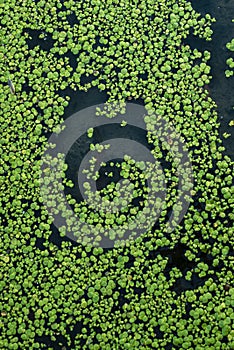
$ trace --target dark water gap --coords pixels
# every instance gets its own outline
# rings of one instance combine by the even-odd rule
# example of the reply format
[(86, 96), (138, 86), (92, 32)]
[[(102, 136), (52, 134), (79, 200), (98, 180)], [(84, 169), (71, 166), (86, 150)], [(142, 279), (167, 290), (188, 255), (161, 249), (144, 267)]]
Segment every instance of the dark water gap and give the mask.
[[(231, 23), (231, 19), (234, 18), (234, 9), (233, 0), (225, 0), (221, 1), (215, 0), (210, 0), (201, 2), (200, 0), (192, 0), (193, 8), (203, 15), (208, 12), (218, 20), (212, 26), (214, 32), (212, 42), (207, 42), (191, 35), (185, 40), (192, 48), (196, 48), (202, 51), (207, 50), (212, 54), (210, 62), (212, 69), (211, 73), (213, 78), (209, 86), (211, 96), (216, 102), (218, 106), (219, 119), (221, 124), (220, 129), (220, 134), (226, 149), (225, 153), (229, 155), (234, 159), (234, 144), (233, 140), (234, 134), (233, 128), (228, 126), (229, 121), (234, 118), (234, 112), (232, 108), (234, 105), (234, 78), (225, 78), (226, 63), (226, 59), (232, 55), (225, 47), (226, 43), (231, 40), (234, 35), (234, 24)], [(107, 94), (94, 87), (85, 92), (84, 91), (76, 92), (68, 88), (59, 92), (61, 96), (70, 96), (70, 101), (68, 106), (65, 110), (64, 118), (67, 118), (74, 113), (92, 105), (106, 102), (107, 98)], [(169, 259), (166, 274), (174, 267), (179, 267), (184, 274), (188, 267), (192, 268), (193, 263), (189, 264), (184, 255), (186, 248), (182, 245), (177, 245), (173, 251), (163, 250), (158, 252)], [(195, 274), (191, 281), (186, 281), (184, 277), (177, 280), (173, 288), (178, 295), (185, 290), (194, 289), (205, 283), (205, 279), (200, 279)], [(55, 349), (68, 349), (66, 341), (64, 337), (59, 335), (56, 342), (52, 342), (49, 337), (37, 337), (37, 341), (51, 346)], [(38, 44), (45, 50), (49, 50), (53, 46), (52, 39), (48, 37), (46, 41), (35, 36), (34, 41)], [(68, 238), (61, 238), (56, 228), (52, 226), (52, 231), (51, 242), (59, 246), (63, 240), (70, 241)], [(81, 331), (80, 324), (77, 324), (73, 331), (68, 331), (72, 339)], [(66, 56), (70, 55), (69, 61), (74, 70), (76, 66), (76, 57), (70, 53), (65, 53)], [(122, 292), (120, 299), (120, 308), (127, 300)], [(212, 262), (208, 255), (201, 256), (202, 261)], [(221, 136), (225, 132), (233, 134), (230, 138), (225, 139)], [(68, 17), (71, 22), (76, 22), (76, 17), (72, 14)], [(93, 77), (83, 77), (82, 83), (86, 83)], [(159, 330), (155, 330), (158, 336), (163, 338), (163, 333)], [(39, 245), (43, 250), (43, 243), (40, 239)], [(139, 294), (144, 290), (139, 290), (135, 292)], [(137, 102), (141, 104), (142, 100)], [(153, 259), (153, 252), (151, 257)]]
[[(225, 72), (228, 68), (226, 61), (229, 57), (234, 57), (234, 54), (226, 48), (226, 44), (234, 37), (234, 24), (232, 20), (234, 17), (234, 4), (233, 0), (207, 0), (203, 1), (197, 0), (191, 0), (192, 5), (195, 10), (203, 16), (207, 13), (216, 18), (216, 22), (212, 24), (213, 35), (212, 36), (212, 41), (207, 41), (199, 39), (191, 34), (185, 41), (192, 48), (196, 48), (202, 51), (207, 50), (211, 52), (211, 58), (208, 63), (211, 67), (211, 71), (212, 79), (208, 87), (212, 98), (216, 102), (220, 125), (219, 132), (221, 138), (226, 149), (224, 153), (230, 156), (233, 161), (234, 159), (234, 128), (228, 125), (230, 121), (234, 119), (234, 77), (226, 78)], [(226, 139), (222, 136), (224, 132), (231, 133), (230, 137)]]

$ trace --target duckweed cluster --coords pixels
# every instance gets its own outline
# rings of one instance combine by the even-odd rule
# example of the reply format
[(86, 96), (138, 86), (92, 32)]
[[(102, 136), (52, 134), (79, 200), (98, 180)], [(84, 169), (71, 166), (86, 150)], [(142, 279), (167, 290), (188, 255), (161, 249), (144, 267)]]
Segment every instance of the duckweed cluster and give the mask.
[[(226, 60), (226, 62), (227, 64), (230, 69), (227, 69), (225, 72), (225, 74), (227, 78), (233, 76), (233, 74), (234, 62), (232, 57), (231, 57)], [(234, 37), (231, 41), (226, 44), (227, 49), (233, 52), (234, 50)], [(231, 21), (234, 22), (234, 19)]]
[[(0, 170), (1, 174), (0, 305), (0, 349), (7, 349), (127, 349), (234, 349), (234, 343), (233, 228), (234, 212), (233, 162), (227, 155), (219, 137), (217, 107), (205, 87), (211, 80), (208, 51), (193, 50), (183, 42), (190, 32), (206, 40), (212, 40), (211, 24), (216, 20), (208, 14), (203, 17), (194, 11), (190, 2), (183, 0), (133, 0), (43, 1), (7, 1), (1, 9), (1, 78), (0, 85), (1, 111)], [(152, 230), (121, 246), (107, 249), (74, 243), (66, 239), (66, 227), (60, 231), (61, 245), (54, 243), (52, 221), (44, 205), (40, 190), (40, 159), (47, 146), (47, 134), (53, 132), (60, 133), (65, 111), (70, 101), (69, 88), (79, 92), (96, 88), (107, 93), (109, 103), (115, 102), (117, 107), (130, 100), (142, 100), (148, 113), (145, 121), (148, 132), (148, 141), (153, 147), (154, 156), (172, 163), (170, 152), (165, 152), (154, 135), (155, 114), (170, 122), (186, 143), (193, 166), (194, 186), (190, 194), (192, 199), (185, 217), (170, 235), (165, 229), (168, 212), (176, 195), (176, 169), (172, 166), (165, 170), (168, 186), (168, 191), (162, 214)], [(145, 176), (140, 176), (145, 165), (128, 159), (118, 165), (122, 176), (127, 180), (126, 187), (137, 197), (145, 195)], [(123, 212), (119, 216), (102, 214), (96, 223), (100, 229), (104, 225), (121, 225), (127, 217)], [(74, 198), (68, 196), (68, 200), (85, 220), (96, 220), (96, 216), (89, 211), (85, 202), (80, 206), (75, 203)], [(117, 201), (120, 189), (113, 182), (100, 192), (108, 200)], [(128, 207), (126, 202), (126, 209), (134, 216), (141, 208)], [(59, 171), (65, 173), (67, 167), (56, 159)], [(10, 77), (16, 91), (12, 94), (7, 84)], [(64, 175), (64, 187), (72, 185)], [(91, 141), (93, 130), (86, 130)], [(32, 36), (39, 32), (38, 43)], [(89, 176), (97, 178), (90, 168)], [(58, 210), (51, 197), (51, 206)], [(139, 178), (142, 184), (134, 188)], [(47, 183), (53, 180), (48, 174)], [(75, 58), (75, 68), (71, 62)]]
[[(234, 65), (234, 61), (232, 57), (229, 57), (226, 61), (227, 64), (229, 68), (225, 71), (225, 74), (227, 78), (232, 77), (233, 75), (234, 69), (233, 71)], [(231, 41), (226, 44), (227, 49), (232, 52), (234, 51), (234, 37)], [(229, 123), (230, 126), (234, 126), (234, 120), (231, 120)], [(231, 21), (234, 22), (234, 19)]]

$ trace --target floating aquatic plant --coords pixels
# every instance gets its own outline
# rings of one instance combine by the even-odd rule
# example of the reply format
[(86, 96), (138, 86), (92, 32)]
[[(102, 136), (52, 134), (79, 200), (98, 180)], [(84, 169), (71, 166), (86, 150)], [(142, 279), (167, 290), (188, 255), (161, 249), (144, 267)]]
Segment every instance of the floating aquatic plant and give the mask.
[[(23, 2), (5, 1), (2, 19), (1, 35), (5, 58), (0, 63), (4, 76), (0, 81), (1, 99), (1, 179), (0, 301), (0, 349), (53, 349), (55, 344), (63, 349), (194, 349), (230, 349), (234, 348), (233, 329), (233, 242), (233, 161), (223, 153), (224, 148), (219, 137), (217, 107), (205, 87), (211, 80), (208, 51), (201, 52), (183, 43), (192, 29), (195, 36), (211, 41), (213, 18), (208, 14), (203, 17), (194, 10), (190, 2), (183, 0), (158, 1), (154, 0), (140, 1), (136, 4), (127, 0), (46, 1), (40, 0)], [(101, 117), (115, 118), (117, 110), (123, 112), (125, 100), (142, 100), (148, 113), (145, 119), (148, 143), (152, 146), (152, 155), (164, 164), (163, 172), (151, 172), (155, 177), (155, 192), (164, 174), (167, 187), (166, 201), (155, 198), (155, 211), (160, 210), (160, 216), (154, 227), (136, 239), (108, 250), (97, 245), (105, 237), (104, 227), (108, 227), (109, 240), (122, 239), (126, 221), (139, 215), (140, 223), (144, 227), (149, 207), (134, 204), (134, 200), (146, 201), (148, 165), (126, 157), (117, 168), (125, 184), (120, 188), (113, 179), (97, 194), (90, 193), (90, 181), (96, 178), (95, 159), (91, 163), (84, 186), (91, 201), (78, 204), (75, 196), (58, 197), (59, 190), (75, 187), (72, 181), (66, 178), (67, 165), (63, 161), (63, 155), (47, 160), (43, 190), (48, 199), (47, 205), (54, 214), (61, 212), (67, 223), (57, 231), (53, 230), (52, 219), (44, 205), (40, 184), (41, 158), (47, 145), (47, 134), (56, 130), (59, 135), (65, 111), (70, 101), (69, 90), (87, 92), (93, 87), (106, 92), (108, 97), (106, 110), (99, 111)], [(193, 200), (183, 220), (172, 233), (167, 234), (166, 223), (178, 191), (177, 165), (180, 159), (172, 136), (166, 135), (168, 142), (161, 142), (155, 135), (158, 121), (155, 115), (171, 122), (188, 147), (194, 170), (195, 184), (192, 194)], [(89, 244), (93, 237), (88, 226), (77, 227), (66, 205), (66, 198), (81, 222), (95, 226), (96, 248)], [(103, 152), (102, 146), (93, 140), (94, 130), (88, 128), (87, 133), (91, 150)], [(87, 244), (74, 244), (65, 237), (71, 228), (76, 237), (83, 236)], [(6, 93), (7, 71), (18, 89), (16, 94)], [(175, 203), (175, 218), (181, 212), (181, 203)], [(115, 110), (109, 111), (108, 106), (115, 101)], [(50, 173), (50, 162), (58, 172)], [(50, 183), (54, 183), (54, 193), (48, 190)], [(127, 127), (123, 114), (122, 132)], [(183, 186), (188, 186), (185, 172)], [(134, 233), (134, 222), (128, 222)], [(35, 33), (39, 33), (39, 42), (34, 37)], [(62, 176), (64, 183), (57, 183)], [(105, 200), (98, 203), (101, 195)]]

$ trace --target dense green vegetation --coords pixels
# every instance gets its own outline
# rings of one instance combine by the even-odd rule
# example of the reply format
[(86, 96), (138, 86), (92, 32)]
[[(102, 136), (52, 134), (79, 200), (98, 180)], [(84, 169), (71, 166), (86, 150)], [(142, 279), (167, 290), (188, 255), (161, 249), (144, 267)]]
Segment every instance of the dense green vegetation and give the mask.
[[(202, 39), (211, 40), (212, 34), (211, 25), (214, 20), (208, 13), (204, 18), (194, 11), (191, 4), (184, 0), (158, 0), (132, 1), (128, 0), (44, 1), (13, 1), (1, 4), (1, 82), (0, 87), (1, 111), (0, 170), (1, 174), (0, 299), (0, 349), (54, 349), (56, 344), (62, 349), (210, 349), (230, 349), (234, 348), (233, 224), (234, 212), (233, 161), (226, 155), (219, 134), (219, 126), (216, 106), (205, 86), (211, 81), (208, 51), (201, 52), (182, 43), (191, 31)], [(175, 200), (178, 181), (170, 150), (166, 154), (166, 160), (173, 165), (165, 174), (168, 186), (168, 194), (157, 225), (151, 230), (123, 246), (106, 249), (80, 244), (64, 239), (59, 247), (52, 239), (52, 221), (43, 202), (40, 184), (41, 158), (47, 146), (47, 132), (59, 132), (70, 98), (67, 92), (69, 87), (75, 91), (89, 91), (93, 86), (107, 93), (109, 103), (115, 103), (116, 110), (124, 108), (124, 101), (141, 99), (149, 113), (145, 120), (149, 141), (153, 146), (153, 155), (160, 160), (165, 156), (154, 133), (156, 127), (155, 114), (170, 122), (183, 139), (192, 161), (194, 182), (189, 209), (181, 222), (173, 232), (167, 233), (168, 212)], [(144, 196), (146, 188), (144, 169), (146, 165), (127, 158), (116, 166), (120, 168), (122, 177), (135, 186), (135, 196)], [(129, 216), (101, 215), (94, 216), (86, 204), (78, 205), (69, 195), (68, 199), (82, 219), (94, 221), (102, 225), (122, 225)], [(117, 200), (120, 190), (113, 182), (100, 192), (110, 200)], [(58, 165), (58, 172), (65, 174), (66, 166), (56, 158), (52, 162)], [(126, 206), (133, 216), (141, 209), (130, 208)], [(9, 89), (8, 78), (14, 85), (14, 92)], [(66, 227), (60, 231), (61, 238), (66, 236)], [(101, 112), (115, 119), (115, 113)], [(86, 132), (91, 141), (93, 129)], [(64, 177), (64, 185), (73, 186)], [(56, 181), (51, 174), (46, 181)], [(39, 34), (35, 46), (33, 35)], [(89, 175), (95, 179), (91, 166)], [(75, 56), (76, 64), (70, 64)], [(228, 48), (232, 50), (232, 42)]]

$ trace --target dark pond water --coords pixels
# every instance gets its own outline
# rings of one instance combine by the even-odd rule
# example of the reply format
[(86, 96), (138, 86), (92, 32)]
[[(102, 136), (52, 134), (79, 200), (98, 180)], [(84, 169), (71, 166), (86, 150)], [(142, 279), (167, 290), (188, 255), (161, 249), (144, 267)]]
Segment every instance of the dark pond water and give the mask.
[[(233, 0), (210, 0), (206, 1), (196, 0), (192, 0), (193, 7), (203, 15), (208, 12), (218, 20), (212, 26), (214, 33), (212, 42), (208, 42), (196, 38), (191, 35), (185, 42), (189, 44), (192, 48), (197, 48), (202, 51), (207, 50), (212, 53), (210, 64), (212, 68), (212, 74), (213, 78), (209, 86), (211, 96), (217, 102), (220, 124), (220, 134), (226, 149), (225, 153), (234, 160), (234, 141), (233, 143), (234, 132), (233, 127), (228, 126), (229, 121), (234, 119), (234, 112), (233, 108), (234, 104), (234, 78), (227, 79), (224, 72), (227, 68), (226, 63), (226, 59), (232, 55), (226, 48), (226, 43), (231, 40), (234, 35), (234, 25), (231, 21), (234, 16), (234, 4)], [(100, 92), (95, 87), (86, 92), (75, 92), (68, 89), (62, 92), (61, 95), (68, 95), (72, 98), (65, 112), (65, 119), (74, 113), (87, 107), (107, 101), (107, 96), (105, 92)], [(184, 255), (186, 249), (182, 244), (178, 244), (173, 251), (166, 249), (160, 249), (157, 253), (153, 252), (154, 256), (159, 253), (170, 259), (165, 273), (169, 275), (170, 269), (176, 266), (182, 270), (184, 276), (188, 269), (192, 267), (193, 263), (189, 263)], [(194, 289), (203, 284), (206, 279), (201, 279), (194, 275), (191, 282), (186, 281), (184, 277), (177, 280), (174, 289), (178, 295), (186, 289)], [(38, 341), (57, 349), (67, 348), (65, 337), (59, 336), (56, 342), (52, 342), (48, 337), (38, 337)], [(33, 39), (30, 45), (44, 45), (43, 49), (48, 50), (53, 43), (49, 39), (45, 42), (39, 41), (38, 36), (31, 32)], [(57, 230), (52, 224), (53, 233), (50, 240), (59, 246), (62, 243)], [(98, 143), (107, 137), (110, 132), (108, 130), (101, 135), (97, 133), (95, 139)], [(67, 330), (70, 334), (73, 340), (75, 336), (81, 329), (83, 324), (77, 324), (73, 332)], [(200, 258), (210, 266), (213, 259), (205, 254), (200, 254)], [(69, 54), (70, 64), (75, 68), (76, 61), (73, 55)], [(227, 139), (222, 138), (224, 132), (231, 133), (231, 137)], [(43, 240), (39, 240), (37, 245), (43, 250)], [(120, 304), (124, 299), (124, 292), (122, 290)], [(137, 103), (142, 104), (142, 101), (136, 101)], [(129, 263), (131, 265), (131, 258)], [(142, 291), (135, 291), (140, 293)]]
[[(211, 72), (213, 78), (209, 86), (211, 95), (218, 107), (220, 126), (220, 135), (226, 149), (225, 153), (231, 157), (234, 161), (234, 128), (228, 125), (230, 120), (234, 119), (234, 77), (226, 79), (224, 71), (228, 68), (226, 64), (227, 57), (234, 57), (234, 54), (227, 50), (226, 45), (234, 36), (234, 23), (231, 22), (234, 17), (234, 0), (207, 0), (203, 1), (197, 0), (192, 0), (191, 2), (195, 10), (203, 15), (209, 13), (216, 18), (216, 23), (213, 23), (212, 27), (213, 31), (213, 37), (211, 42), (207, 42), (197, 39), (192, 36), (187, 40), (190, 46), (203, 50), (207, 50), (211, 52), (211, 57), (210, 64), (212, 69)], [(231, 133), (231, 137), (225, 140), (222, 136), (223, 132)]]

